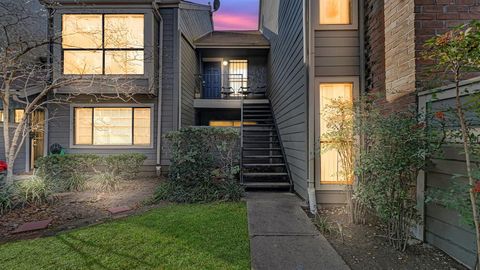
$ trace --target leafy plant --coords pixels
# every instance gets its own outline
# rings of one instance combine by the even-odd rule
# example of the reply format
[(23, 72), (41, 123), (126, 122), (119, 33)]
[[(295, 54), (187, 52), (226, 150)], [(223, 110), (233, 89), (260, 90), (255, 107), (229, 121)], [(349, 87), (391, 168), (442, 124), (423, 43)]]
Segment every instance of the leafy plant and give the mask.
[(112, 192), (118, 190), (119, 178), (112, 172), (103, 172), (94, 176), (91, 181), (90, 185), (94, 190), (104, 192)]
[(37, 176), (32, 176), (31, 178), (24, 180), (19, 181), (16, 185), (16, 192), (20, 200), (25, 204), (35, 205), (39, 205), (47, 202), (48, 199), (51, 194), (51, 191), (47, 185), (44, 179)]
[(11, 185), (9, 186), (0, 184), (0, 216), (4, 214), (14, 207), (14, 190)]
[(170, 143), (171, 151), (171, 163), (169, 176), (166, 182), (158, 188), (155, 197), (155, 201), (164, 200), (187, 203), (202, 202), (208, 202), (220, 200), (239, 200), (243, 194), (243, 190), (239, 184), (237, 176), (239, 169), (238, 165), (239, 155), (239, 149), (238, 144), (239, 134), (237, 130), (226, 128), (208, 128), (188, 127), (176, 132), (169, 133), (166, 137)]
[[(476, 234), (477, 262), (477, 269), (480, 269), (480, 212), (478, 206), (478, 196), (480, 189), (476, 189), (477, 185), (480, 185), (475, 166), (472, 160), (475, 154), (478, 143), (478, 136), (472, 131), (472, 127), (466, 116), (466, 109), (461, 99), (461, 93), (460, 82), (469, 71), (480, 71), (480, 21), (473, 21), (469, 23), (461, 25), (443, 34), (428, 40), (425, 44), (426, 51), (424, 55), (424, 59), (433, 60), (436, 64), (437, 71), (445, 74), (445, 79), (451, 79), (455, 84), (455, 109), (457, 118), (460, 125), (459, 133), (463, 148), (463, 154), (465, 158), (466, 168), (466, 176), (468, 183), (463, 190), (468, 190), (468, 197), (470, 201), (471, 214)], [(438, 199), (442, 201), (448, 206), (450, 206), (463, 213), (463, 209), (462, 204), (454, 203), (448, 200), (442, 199), (445, 196), (438, 196)], [(478, 111), (480, 107), (480, 103), (476, 102), (474, 111)], [(466, 194), (464, 191), (459, 194)]]
[(137, 153), (130, 153), (126, 154), (123, 154), (106, 156), (103, 161), (106, 167), (106, 171), (110, 172), (114, 175), (126, 180), (132, 179), (136, 177), (140, 171), (140, 169), (147, 157), (145, 155)]
[(325, 234), (329, 234), (332, 233), (333, 229), (327, 217), (322, 216), (320, 215), (316, 215), (313, 221), (315, 225), (321, 233)]
[[(414, 113), (408, 112), (387, 114), (377, 109), (374, 102), (368, 102), (362, 106), (368, 109), (359, 116), (360, 121), (358, 127), (360, 133), (365, 134), (364, 145), (360, 150), (360, 159), (358, 163), (356, 172), (359, 176), (359, 181), (355, 193), (355, 198), (363, 205), (372, 210), (385, 225), (388, 240), (394, 247), (400, 250), (405, 250), (410, 236), (410, 229), (418, 217), (416, 208), (415, 187), (418, 171), (426, 167), (426, 159), (439, 151), (440, 144), (443, 140), (443, 133), (429, 133), (424, 123), (417, 123), (418, 116)], [(433, 139), (432, 136), (440, 136)]]

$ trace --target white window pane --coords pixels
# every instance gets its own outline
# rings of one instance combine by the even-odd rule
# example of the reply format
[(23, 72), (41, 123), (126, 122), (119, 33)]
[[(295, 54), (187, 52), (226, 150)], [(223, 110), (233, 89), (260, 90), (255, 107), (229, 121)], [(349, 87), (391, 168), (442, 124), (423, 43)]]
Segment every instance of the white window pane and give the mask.
[(105, 74), (144, 74), (144, 60), (143, 51), (105, 51)]
[(151, 108), (134, 108), (134, 145), (149, 145), (151, 141), (150, 136), (151, 138)]
[(94, 145), (132, 145), (132, 108), (94, 108)]
[(94, 14), (66, 14), (62, 16), (62, 42), (63, 48), (73, 48), (94, 49), (101, 48), (102, 44), (102, 15)]
[(80, 75), (93, 74), (102, 74), (102, 61), (103, 55), (101, 51), (69, 51), (64, 51), (64, 74), (76, 74)]
[(93, 129), (92, 122), (92, 108), (75, 108), (75, 144), (80, 145), (92, 145), (92, 127)]
[(233, 88), (234, 91), (240, 91), (242, 87), (247, 87), (248, 85), (248, 61), (246, 60), (230, 60), (229, 63), (229, 77), (228, 75), (229, 86)]
[(351, 24), (351, 3), (350, 5), (351, 0), (319, 0), (320, 2), (319, 8), (320, 16), (320, 24), (325, 25), (347, 25)]
[[(332, 100), (349, 100), (353, 102), (353, 83), (322, 83), (320, 86), (320, 109), (319, 107), (320, 115), (320, 144), (328, 144), (328, 141), (323, 140), (322, 135), (328, 132), (328, 125), (325, 115), (321, 115), (329, 105), (330, 107)], [(320, 181), (323, 183), (336, 183), (334, 182), (343, 183), (350, 182), (352, 179), (342, 179), (345, 177), (340, 173), (343, 169), (341, 160), (337, 151), (333, 149), (321, 153), (320, 162)]]
[(140, 14), (114, 14), (110, 15), (105, 15), (105, 48), (144, 48), (144, 15)]

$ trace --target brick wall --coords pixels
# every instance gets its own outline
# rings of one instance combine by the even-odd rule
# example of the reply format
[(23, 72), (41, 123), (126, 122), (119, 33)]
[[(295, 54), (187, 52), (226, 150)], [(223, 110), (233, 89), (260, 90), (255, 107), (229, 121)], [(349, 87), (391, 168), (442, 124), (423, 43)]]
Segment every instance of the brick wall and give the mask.
[[(416, 55), (417, 77), (417, 87), (420, 89), (430, 88), (445, 84), (444, 80), (436, 77), (428, 71), (432, 63), (421, 59), (421, 54), (424, 42), (435, 35), (444, 33), (451, 28), (460, 24), (468, 22), (473, 19), (480, 19), (480, 0), (415, 0), (415, 33), (416, 39), (415, 43)], [(480, 73), (471, 73), (466, 78), (480, 76)]]
[(383, 1), (373, 0), (365, 0), (365, 61), (366, 89), (369, 93), (377, 93), (384, 96), (385, 90), (385, 40), (384, 29), (384, 6)]
[(415, 33), (414, 24), (415, 20), (414, 7), (414, 0), (384, 0), (384, 7), (385, 41), (385, 84), (386, 100), (389, 102), (398, 102), (397, 100), (410, 96), (415, 90)]

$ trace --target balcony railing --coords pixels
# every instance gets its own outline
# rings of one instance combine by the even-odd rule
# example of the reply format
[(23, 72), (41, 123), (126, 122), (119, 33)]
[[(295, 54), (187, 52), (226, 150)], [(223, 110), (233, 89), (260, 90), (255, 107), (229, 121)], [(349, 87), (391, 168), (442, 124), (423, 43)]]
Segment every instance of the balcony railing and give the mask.
[(196, 76), (195, 97), (197, 99), (232, 99), (251, 98), (265, 96), (266, 86), (258, 86), (253, 89), (248, 85), (248, 78), (242, 74), (201, 74)]

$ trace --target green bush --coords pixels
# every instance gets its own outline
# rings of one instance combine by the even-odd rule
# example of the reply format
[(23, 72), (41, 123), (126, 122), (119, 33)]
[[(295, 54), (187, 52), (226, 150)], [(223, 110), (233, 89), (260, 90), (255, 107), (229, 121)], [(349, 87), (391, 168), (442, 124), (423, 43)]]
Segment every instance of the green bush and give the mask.
[(139, 173), (140, 169), (147, 157), (145, 155), (137, 153), (133, 153), (129, 154), (123, 154), (106, 156), (103, 161), (106, 167), (106, 171), (110, 172), (114, 175), (126, 180), (132, 179), (136, 177)]
[[(100, 156), (92, 154), (78, 154), (56, 155), (50, 155), (39, 159), (36, 164), (36, 175), (44, 180), (51, 190), (56, 192), (75, 191), (80, 191), (86, 188), (86, 183), (92, 179), (95, 183), (91, 184), (98, 190), (105, 187), (107, 192), (112, 190), (111, 178), (115, 178), (115, 183), (119, 180), (132, 179), (137, 175), (146, 158), (143, 154), (132, 153), (124, 154), (104, 156)], [(107, 182), (111, 184), (104, 184)]]
[(44, 179), (37, 176), (33, 176), (26, 180), (19, 181), (16, 185), (16, 192), (20, 201), (24, 202), (22, 204), (39, 205), (45, 203), (48, 199), (51, 194), (51, 191), (48, 186)]
[(14, 207), (14, 191), (12, 187), (13, 186), (10, 186), (0, 185), (0, 216), (4, 214)]
[(71, 154), (67, 155), (50, 155), (39, 159), (36, 164), (37, 169), (36, 174), (38, 177), (43, 178), (49, 187), (55, 192), (76, 191), (80, 191), (84, 189), (87, 180), (94, 170), (94, 165), (99, 163), (100, 157), (96, 155), (88, 154)]
[(93, 190), (97, 191), (108, 192), (112, 192), (118, 190), (119, 179), (114, 173), (110, 172), (107, 172), (109, 171), (98, 174), (97, 174), (92, 178), (90, 182), (90, 186)]
[(175, 132), (169, 133), (166, 137), (170, 143), (171, 149), (171, 163), (169, 176), (166, 182), (158, 188), (155, 196), (155, 200), (166, 200), (185, 203), (208, 202), (222, 200), (227, 200), (232, 201), (239, 200), (243, 194), (243, 190), (238, 181), (239, 139), (239, 133), (237, 129), (230, 128), (194, 127), (188, 127)]

